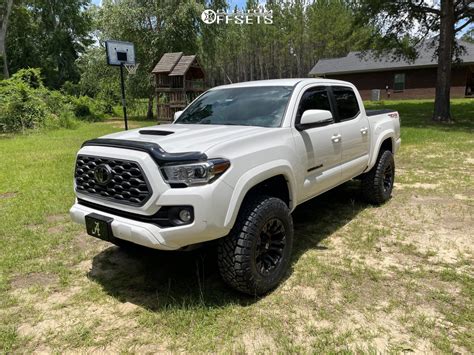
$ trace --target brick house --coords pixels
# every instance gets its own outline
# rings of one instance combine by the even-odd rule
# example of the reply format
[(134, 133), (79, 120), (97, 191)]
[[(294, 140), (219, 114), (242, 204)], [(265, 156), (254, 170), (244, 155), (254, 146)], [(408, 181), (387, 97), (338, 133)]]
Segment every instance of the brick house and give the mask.
[[(369, 54), (360, 59), (359, 52), (350, 52), (346, 57), (319, 60), (310, 72), (310, 76), (324, 77), (348, 81), (356, 85), (364, 100), (369, 100), (372, 96), (372, 90), (380, 89), (380, 99), (411, 99), (434, 98), (435, 92), (437, 63), (434, 57), (434, 48), (425, 44), (421, 46), (418, 59), (411, 63), (404, 60), (392, 61), (388, 58), (379, 60), (374, 59)], [(463, 61), (459, 64), (453, 64), (451, 83), (451, 97), (474, 97), (474, 44), (460, 41), (467, 51), (459, 58)]]

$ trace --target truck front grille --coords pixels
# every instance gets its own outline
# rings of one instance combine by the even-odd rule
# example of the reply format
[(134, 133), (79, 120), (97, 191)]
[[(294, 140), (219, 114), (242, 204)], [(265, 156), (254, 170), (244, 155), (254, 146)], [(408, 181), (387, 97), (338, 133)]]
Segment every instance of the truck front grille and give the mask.
[(152, 190), (149, 185), (143, 172), (138, 163), (126, 160), (107, 158), (94, 156), (80, 155), (77, 158), (75, 172), (76, 192), (120, 203), (136, 206), (141, 206), (152, 196)]

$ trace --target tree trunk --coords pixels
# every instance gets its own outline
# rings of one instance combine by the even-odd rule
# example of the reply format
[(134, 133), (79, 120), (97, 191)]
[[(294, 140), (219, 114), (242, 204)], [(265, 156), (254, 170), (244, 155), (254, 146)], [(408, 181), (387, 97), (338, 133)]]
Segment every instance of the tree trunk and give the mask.
[(454, 42), (454, 27), (455, 21), (453, 0), (442, 0), (441, 3), (440, 28), (438, 54), (438, 61), (435, 98), (434, 113), (432, 119), (433, 121), (442, 122), (440, 121), (447, 122), (451, 120), (450, 107), (450, 97), (451, 75), (452, 57)]
[(9, 74), (7, 58), (6, 45), (6, 38), (8, 26), (8, 21), (11, 11), (13, 0), (6, 0), (6, 11), (1, 19), (0, 30), (0, 55), (3, 60), (3, 75), (5, 79), (9, 79)]
[(148, 99), (147, 117), (147, 120), (153, 120), (153, 110), (154, 94), (151, 94)]

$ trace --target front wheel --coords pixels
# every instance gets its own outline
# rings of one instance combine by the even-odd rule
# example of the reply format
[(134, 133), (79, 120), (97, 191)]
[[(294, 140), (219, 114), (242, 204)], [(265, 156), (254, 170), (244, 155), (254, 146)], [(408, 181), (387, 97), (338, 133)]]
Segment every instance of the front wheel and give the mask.
[(230, 234), (220, 240), (218, 246), (218, 265), (220, 273), (225, 282), (234, 288), (242, 292), (253, 295), (259, 295), (264, 294), (273, 289), (279, 284), (287, 272), (290, 262), (293, 239), (293, 224), (289, 209), (283, 201), (273, 197), (261, 196), (243, 204), (236, 222)]
[(373, 204), (379, 205), (385, 202), (390, 198), (393, 188), (395, 173), (395, 167), (394, 158), (392, 152), (385, 150), (380, 153), (376, 163), (372, 169), (367, 174), (363, 175), (361, 184), (362, 188), (362, 192), (364, 199)]

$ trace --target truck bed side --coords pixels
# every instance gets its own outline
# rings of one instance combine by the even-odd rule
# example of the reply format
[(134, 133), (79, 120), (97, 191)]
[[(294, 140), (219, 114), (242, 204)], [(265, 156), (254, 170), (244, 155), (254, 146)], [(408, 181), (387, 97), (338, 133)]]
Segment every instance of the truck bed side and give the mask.
[(366, 110), (366, 114), (369, 122), (370, 128), (372, 134), (371, 141), (369, 164), (366, 170), (367, 172), (375, 165), (380, 148), (385, 140), (390, 139), (391, 141), (392, 152), (395, 154), (400, 144), (400, 121), (398, 112), (393, 110)]

